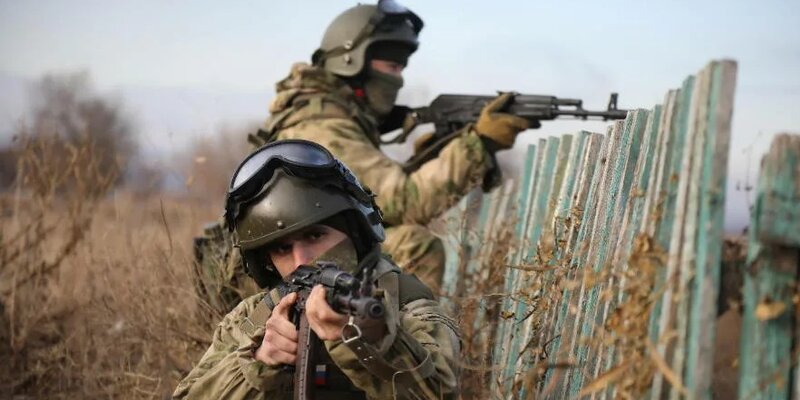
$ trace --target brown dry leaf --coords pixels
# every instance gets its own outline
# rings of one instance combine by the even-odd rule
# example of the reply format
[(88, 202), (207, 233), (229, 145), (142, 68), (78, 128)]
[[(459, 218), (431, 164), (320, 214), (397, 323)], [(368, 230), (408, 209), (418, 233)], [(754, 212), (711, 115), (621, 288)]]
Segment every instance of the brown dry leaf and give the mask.
[(675, 373), (667, 364), (665, 360), (660, 355), (651, 341), (647, 339), (646, 343), (649, 355), (652, 361), (668, 382), (684, 396), (688, 396), (688, 393), (686, 389), (683, 385), (680, 379)]
[(554, 253), (556, 249), (556, 245), (557, 241), (554, 233), (550, 231), (546, 231), (540, 239), (539, 246), (539, 253), (547, 262), (551, 261), (554, 257)]
[(515, 315), (515, 313), (513, 312), (507, 311), (503, 310), (505, 311), (501, 311), (500, 315), (503, 319), (507, 320), (514, 317)]
[(563, 281), (562, 288), (566, 290), (573, 290), (577, 289), (581, 286), (581, 282), (577, 280), (569, 280), (564, 282)]
[(755, 313), (756, 318), (760, 321), (766, 321), (774, 319), (780, 316), (787, 308), (785, 303), (778, 301), (773, 301), (765, 300), (758, 304), (756, 308)]
[(623, 378), (628, 369), (632, 363), (632, 359), (630, 359), (616, 366), (597, 377), (595, 380), (583, 387), (578, 396), (581, 397), (589, 395), (605, 389), (610, 385)]

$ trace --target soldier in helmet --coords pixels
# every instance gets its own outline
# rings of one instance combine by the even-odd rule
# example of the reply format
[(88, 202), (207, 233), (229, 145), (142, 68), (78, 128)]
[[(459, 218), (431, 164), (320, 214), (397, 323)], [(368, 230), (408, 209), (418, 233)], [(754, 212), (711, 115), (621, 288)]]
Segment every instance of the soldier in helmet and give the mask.
[[(430, 290), (415, 277), (401, 273), (399, 268), (381, 255), (380, 244), (384, 237), (381, 214), (370, 192), (361, 185), (344, 165), (319, 144), (298, 140), (288, 140), (268, 144), (249, 156), (236, 171), (229, 187), (225, 209), (226, 224), (234, 231), (234, 242), (241, 252), (246, 270), (265, 291), (244, 300), (222, 320), (214, 334), (212, 343), (198, 364), (177, 387), (173, 398), (277, 399), (291, 398), (293, 372), (284, 366), (294, 364), (297, 356), (298, 336), (296, 328), (289, 318), (289, 309), (297, 299), (296, 293), (285, 294), (280, 290), (282, 280), (301, 265), (310, 265), (316, 260), (334, 260), (340, 268), (358, 277), (370, 276), (373, 284), (383, 290), (384, 318), (368, 321), (350, 319), (334, 311), (325, 300), (325, 289), (320, 286), (313, 289), (306, 302), (306, 315), (310, 326), (321, 342), (315, 392), (317, 399), (453, 398), (457, 386), (455, 358), (460, 351), (455, 323), (443, 313)], [(360, 336), (343, 341), (345, 327), (359, 326)]]
[(517, 134), (529, 127), (526, 120), (508, 114), (496, 113), (509, 100), (509, 95), (502, 96), (487, 106), (477, 123), (464, 129), (460, 138), (451, 142), (437, 157), (410, 174), (380, 150), (381, 134), (409, 124), (409, 108), (394, 104), (403, 83), (402, 73), (419, 44), (418, 37), (424, 23), (416, 14), (392, 0), (380, 0), (377, 5), (359, 5), (345, 11), (334, 19), (325, 32), (319, 49), (313, 53), (312, 64), (295, 64), (288, 77), (276, 84), (277, 94), (270, 107), (271, 115), (262, 130), (250, 139), (257, 145), (279, 139), (305, 139), (320, 143), (349, 166), (360, 180), (378, 194), (378, 203), (384, 213), (387, 236), (384, 248), (405, 271), (415, 273), (436, 292), (443, 276), (444, 252), (442, 243), (425, 226), (475, 186), (497, 176), (494, 151), (511, 147)]
[[(350, 167), (361, 182), (378, 194), (377, 202), (383, 211), (386, 230), (384, 249), (404, 271), (415, 274), (437, 294), (443, 277), (445, 254), (442, 242), (426, 228), (426, 224), (445, 211), (476, 185), (498, 181), (494, 152), (512, 147), (517, 134), (529, 126), (525, 119), (498, 112), (511, 97), (505, 94), (487, 105), (477, 122), (464, 128), (459, 137), (448, 144), (437, 157), (412, 172), (406, 172), (401, 164), (391, 159), (380, 150), (381, 134), (402, 127), (406, 131), (410, 130), (409, 108), (394, 104), (403, 83), (402, 74), (410, 57), (417, 49), (423, 22), (415, 13), (391, 0), (380, 0), (377, 5), (358, 5), (337, 16), (326, 30), (320, 48), (313, 53), (311, 65), (303, 63), (295, 64), (287, 77), (276, 84), (277, 94), (270, 106), (271, 115), (257, 135), (250, 135), (249, 140), (256, 146), (282, 139), (303, 139), (320, 143)], [(225, 292), (229, 288), (239, 293), (220, 300), (202, 293), (211, 304), (230, 303), (249, 291), (238, 259), (227, 257), (224, 230), (217, 226), (207, 229), (207, 236), (220, 238), (208, 246), (196, 248), (201, 260), (200, 278), (207, 292)]]

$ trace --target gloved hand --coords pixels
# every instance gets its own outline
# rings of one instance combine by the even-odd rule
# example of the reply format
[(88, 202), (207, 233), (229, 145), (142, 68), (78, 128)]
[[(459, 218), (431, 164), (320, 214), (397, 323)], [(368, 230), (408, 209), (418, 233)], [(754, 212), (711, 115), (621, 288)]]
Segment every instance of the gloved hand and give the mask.
[(383, 118), (378, 128), (381, 134), (391, 132), (399, 128), (403, 128), (404, 131), (411, 131), (415, 127), (416, 123), (412, 115), (413, 110), (409, 107), (400, 105), (396, 105), (392, 109), (390, 113)]
[(485, 106), (482, 110), (475, 127), (478, 134), (496, 143), (498, 149), (508, 149), (513, 146), (516, 136), (521, 132), (529, 128), (529, 124), (526, 119), (506, 113), (498, 112), (504, 108), (513, 97), (513, 93), (503, 93)]

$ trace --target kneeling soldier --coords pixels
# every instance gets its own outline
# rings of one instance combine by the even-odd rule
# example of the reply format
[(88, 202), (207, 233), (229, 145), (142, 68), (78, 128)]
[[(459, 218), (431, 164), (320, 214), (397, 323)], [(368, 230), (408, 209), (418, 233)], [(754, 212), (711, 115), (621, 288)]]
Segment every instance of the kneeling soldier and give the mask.
[[(265, 291), (244, 300), (224, 318), (215, 331), (212, 344), (195, 367), (177, 387), (173, 398), (279, 399), (297, 396), (295, 375), (314, 378), (311, 390), (316, 399), (454, 398), (457, 387), (457, 357), (459, 353), (457, 327), (436, 302), (429, 288), (412, 276), (404, 274), (382, 254), (380, 244), (384, 239), (381, 215), (370, 192), (364, 189), (346, 167), (321, 146), (307, 141), (290, 140), (270, 143), (249, 156), (236, 170), (227, 194), (225, 216), (248, 272)], [(380, 318), (355, 317), (334, 311), (326, 297), (326, 288), (318, 285), (300, 300), (287, 281), (300, 266), (313, 266), (322, 261), (332, 263), (373, 289), (383, 306)], [(293, 368), (304, 349), (318, 349), (311, 355), (313, 374)], [(298, 335), (297, 311), (303, 309), (310, 335)], [(320, 346), (307, 345), (302, 339), (308, 337)]]

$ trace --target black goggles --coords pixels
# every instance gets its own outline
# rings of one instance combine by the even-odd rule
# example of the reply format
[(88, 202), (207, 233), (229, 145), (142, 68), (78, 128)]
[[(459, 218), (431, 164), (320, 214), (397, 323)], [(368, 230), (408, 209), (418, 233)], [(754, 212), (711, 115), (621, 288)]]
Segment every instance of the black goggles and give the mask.
[(424, 26), (422, 19), (412, 11), (393, 0), (379, 0), (376, 10), (370, 18), (368, 22), (352, 42), (351, 46), (345, 50), (357, 46), (360, 42), (379, 30), (389, 28), (398, 24), (408, 24), (417, 36)]
[(225, 216), (229, 228), (233, 230), (233, 224), (238, 216), (240, 207), (249, 203), (260, 195), (264, 186), (272, 177), (276, 169), (280, 168), (290, 175), (317, 182), (322, 186), (333, 185), (346, 192), (365, 205), (372, 205), (372, 195), (363, 188), (349, 169), (332, 155), (327, 149), (316, 143), (303, 140), (284, 140), (265, 145), (247, 157), (235, 171), (227, 190)]
[(374, 28), (384, 23), (394, 23), (401, 22), (410, 24), (415, 34), (419, 34), (424, 25), (422, 19), (411, 10), (393, 0), (380, 0), (377, 5), (377, 10), (370, 20), (370, 26)]

